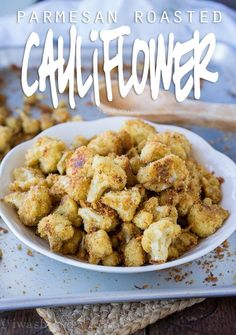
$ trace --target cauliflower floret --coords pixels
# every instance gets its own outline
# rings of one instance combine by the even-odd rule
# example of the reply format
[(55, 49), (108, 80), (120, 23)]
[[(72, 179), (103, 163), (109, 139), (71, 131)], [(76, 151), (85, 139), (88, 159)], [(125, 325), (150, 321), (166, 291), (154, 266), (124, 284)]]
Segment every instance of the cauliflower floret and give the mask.
[(167, 261), (168, 255), (168, 249), (173, 240), (180, 234), (181, 230), (180, 226), (174, 223), (168, 217), (157, 222), (151, 224), (144, 232), (141, 243), (143, 248), (150, 256), (152, 262), (163, 263)]
[(160, 205), (168, 205), (175, 206), (179, 203), (180, 199), (179, 194), (175, 189), (169, 188), (165, 190), (161, 192), (160, 191), (159, 199)]
[(40, 236), (41, 237), (48, 240), (51, 249), (55, 252), (60, 252), (64, 242), (68, 241), (69, 240), (73, 237), (75, 231), (73, 227), (71, 222), (65, 217), (61, 215), (57, 214), (51, 214), (41, 219), (38, 225), (38, 232)]
[(90, 141), (83, 136), (77, 135), (79, 136), (77, 136), (74, 138), (72, 143), (71, 146), (74, 149), (76, 149), (82, 146), (86, 146), (88, 143)]
[(60, 204), (59, 205), (55, 210), (54, 213), (62, 215), (66, 217), (72, 222), (73, 226), (79, 227), (81, 224), (81, 218), (78, 214), (78, 206), (76, 202), (71, 198), (67, 195), (65, 195), (61, 200)]
[(32, 186), (28, 192), (23, 193), (20, 196), (19, 192), (12, 193), (5, 197), (4, 200), (5, 202), (13, 204), (18, 210), (18, 214), (21, 221), (24, 225), (29, 226), (36, 226), (41, 218), (49, 214), (52, 206), (51, 200), (48, 188), (41, 186)]
[(214, 204), (218, 204), (221, 200), (222, 196), (221, 189), (221, 179), (216, 177), (213, 173), (207, 171), (203, 166), (199, 166), (199, 171), (201, 179), (201, 183), (203, 190), (204, 196), (212, 199), (212, 200)]
[(133, 188), (125, 190), (119, 191), (111, 191), (107, 193), (103, 196), (101, 201), (106, 205), (116, 210), (122, 220), (127, 222), (132, 220), (134, 216), (136, 210), (140, 203), (142, 198), (141, 195), (140, 191), (138, 187), (133, 187)]
[(65, 144), (60, 140), (54, 138), (46, 137), (39, 137), (34, 144), (32, 148), (27, 151), (26, 156), (26, 165), (32, 167), (33, 167), (39, 164), (41, 170), (46, 174), (52, 173), (57, 171), (57, 165), (62, 155), (66, 148)]
[(23, 101), (24, 99), (24, 104), (32, 106), (34, 106), (42, 99), (42, 95), (35, 93), (29, 96), (24, 96)]
[(26, 195), (26, 193), (18, 192), (14, 192), (10, 193), (4, 197), (4, 202), (5, 202), (13, 206), (18, 209), (19, 209), (22, 204), (24, 199), (25, 199)]
[(143, 230), (144, 230), (150, 226), (153, 221), (153, 215), (150, 213), (144, 210), (139, 210), (141, 211), (138, 211), (136, 215), (135, 215), (133, 219), (133, 223), (139, 228)]
[(176, 132), (172, 132), (166, 131), (168, 132), (159, 133), (152, 137), (151, 138), (152, 141), (156, 141), (166, 145), (170, 149), (172, 154), (176, 155), (185, 160), (189, 155), (191, 150), (191, 145), (190, 143), (184, 135)]
[(85, 146), (83, 146), (76, 149), (70, 158), (67, 162), (67, 167), (66, 172), (68, 176), (84, 176), (91, 177), (92, 175), (92, 164), (94, 155), (92, 151), (88, 148)]
[(115, 266), (119, 265), (119, 264), (121, 260), (121, 258), (119, 254), (117, 253), (119, 252), (113, 251), (112, 254), (109, 255), (103, 258), (102, 263), (102, 265), (107, 266)]
[(162, 206), (158, 206), (154, 209), (153, 213), (153, 217), (154, 221), (158, 221), (164, 218), (168, 218), (172, 220), (175, 223), (177, 223), (178, 213), (175, 207), (173, 206), (169, 206), (166, 205)]
[(85, 239), (86, 235), (84, 231), (82, 231), (82, 238), (80, 243), (78, 247), (78, 252), (77, 250), (76, 257), (77, 257), (81, 260), (84, 261), (88, 261), (88, 255), (85, 244)]
[(143, 209), (148, 212), (152, 213), (154, 212), (156, 207), (159, 205), (159, 201), (157, 197), (152, 197), (150, 198), (143, 203)]
[(9, 145), (10, 145), (13, 133), (12, 129), (6, 126), (0, 126), (0, 152), (4, 152), (9, 149)]
[(187, 185), (187, 189), (180, 192), (179, 195), (179, 201), (177, 207), (178, 212), (181, 217), (186, 216), (189, 212), (190, 208), (192, 207), (194, 203), (199, 202), (200, 198), (201, 189), (200, 178), (197, 164), (193, 160), (189, 160), (185, 162), (189, 172), (189, 181)]
[(71, 150), (66, 150), (61, 157), (61, 158), (58, 163), (57, 165), (57, 169), (60, 174), (62, 175), (66, 173), (66, 169), (68, 160), (70, 159), (73, 153)]
[(38, 169), (23, 167), (18, 167), (20, 168), (15, 168), (13, 172), (14, 181), (10, 185), (10, 190), (13, 191), (27, 191), (33, 186), (39, 185), (43, 186), (47, 186), (46, 180), (42, 172)]
[(53, 110), (52, 115), (52, 116), (55, 121), (55, 122), (60, 123), (66, 122), (71, 120), (71, 116), (67, 106), (65, 102), (63, 101), (59, 102), (59, 103), (57, 108)]
[(128, 243), (132, 238), (140, 236), (142, 233), (140, 229), (132, 223), (128, 222), (124, 222), (119, 226), (121, 227), (120, 230), (116, 236), (119, 242), (120, 241), (122, 243)]
[(136, 185), (137, 184), (137, 180), (135, 175), (133, 173), (131, 165), (129, 160), (128, 157), (124, 156), (118, 156), (114, 158), (114, 162), (121, 167), (125, 171), (127, 178), (127, 187)]
[(212, 205), (204, 203), (197, 203), (191, 208), (189, 213), (187, 219), (192, 231), (200, 237), (207, 237), (213, 234), (217, 229), (221, 227), (223, 223), (229, 216), (229, 212), (218, 205), (214, 204)]
[(153, 141), (148, 141), (142, 149), (140, 157), (143, 163), (147, 164), (151, 162), (155, 161), (166, 156), (167, 155), (171, 154), (171, 150), (166, 145), (159, 142)]
[(124, 250), (124, 260), (125, 266), (140, 266), (144, 264), (145, 262), (145, 253), (143, 249), (140, 241), (134, 238), (133, 238), (125, 245)]
[(27, 116), (23, 111), (20, 115), (20, 116), (22, 123), (23, 132), (26, 134), (30, 134), (34, 135), (38, 133), (39, 133), (40, 129), (40, 121), (34, 118)]
[(132, 150), (131, 148), (127, 154), (127, 156), (129, 159), (132, 170), (132, 172), (135, 174), (133, 175), (137, 175), (138, 172), (141, 167), (144, 166), (143, 162), (142, 162), (140, 157), (136, 148), (133, 147)]
[(131, 137), (128, 132), (124, 130), (120, 130), (117, 134), (119, 138), (120, 139), (122, 144), (123, 152), (124, 153), (128, 152), (132, 147), (133, 146), (133, 142)]
[(169, 248), (168, 255), (168, 259), (178, 258), (179, 257), (196, 245), (197, 245), (198, 241), (198, 239), (197, 235), (193, 234), (194, 233), (182, 231), (180, 235), (176, 238), (174, 239)]
[(186, 167), (185, 162), (176, 155), (168, 155), (163, 158), (157, 161), (150, 163), (146, 166), (141, 168), (140, 169), (137, 176), (138, 181), (147, 189), (152, 190), (150, 191), (160, 192), (172, 186), (176, 189), (180, 189), (185, 187), (188, 176), (188, 171)]
[(55, 123), (51, 115), (47, 114), (43, 114), (42, 116), (41, 114), (40, 121), (40, 125), (41, 131), (45, 130), (53, 126), (54, 126)]
[(125, 122), (121, 129), (122, 130), (127, 131), (131, 137), (132, 141), (133, 141), (134, 145), (138, 145), (141, 142), (147, 140), (150, 135), (156, 134), (156, 129), (152, 126), (149, 124), (144, 122), (144, 121), (137, 119), (135, 120), (129, 120)]
[(21, 130), (22, 124), (21, 119), (13, 116), (8, 116), (10, 117), (7, 117), (5, 121), (5, 125), (11, 129), (12, 129), (13, 134), (18, 134)]
[(5, 105), (6, 106), (0, 104), (0, 123), (1, 125), (5, 123), (4, 122), (11, 112), (7, 106)]
[(79, 229), (74, 228), (74, 233), (73, 235), (70, 239), (63, 243), (62, 247), (60, 248), (60, 252), (63, 254), (72, 254), (72, 255), (76, 253), (78, 249), (80, 243), (83, 237), (83, 234), (81, 230)]
[(87, 233), (100, 229), (104, 230), (108, 232), (114, 229), (118, 223), (116, 212), (110, 208), (102, 204), (98, 203), (95, 205), (94, 203), (95, 208), (87, 207), (79, 208), (78, 213), (82, 218), (83, 219), (84, 229)]
[[(159, 221), (160, 219), (167, 218), (171, 219), (175, 224), (177, 221), (178, 213), (175, 207), (174, 206), (166, 205), (161, 206), (159, 205), (159, 201), (157, 197), (152, 197), (147, 200), (144, 203), (140, 212), (138, 212), (133, 221), (140, 228), (145, 229), (153, 222)], [(147, 222), (141, 222), (142, 218), (147, 220)]]
[(52, 178), (54, 179), (53, 184), (50, 189), (50, 194), (51, 194), (57, 199), (59, 199), (66, 194), (67, 194), (73, 199), (76, 201), (84, 200), (86, 199), (90, 184), (91, 180), (90, 178), (79, 176), (75, 176), (71, 177), (58, 175), (59, 176)]
[(112, 249), (112, 245), (109, 237), (107, 233), (103, 230), (98, 230), (98, 231), (91, 233), (87, 234), (85, 238), (85, 243), (86, 249), (89, 255), (89, 263), (97, 264), (103, 259), (108, 256), (112, 254), (113, 250)]
[(116, 133), (112, 131), (106, 131), (94, 137), (89, 143), (87, 148), (91, 149), (95, 154), (97, 154), (101, 156), (106, 156), (110, 153), (114, 153), (118, 155), (121, 155), (123, 150), (122, 145), (122, 143), (120, 139)]
[(122, 190), (125, 186), (127, 181), (127, 177), (125, 171), (120, 166), (116, 164), (112, 158), (108, 157), (104, 157), (96, 155), (94, 158), (92, 166), (94, 173), (93, 177), (88, 194), (87, 199), (88, 202), (95, 202), (99, 200), (102, 195), (107, 189), (118, 190)]

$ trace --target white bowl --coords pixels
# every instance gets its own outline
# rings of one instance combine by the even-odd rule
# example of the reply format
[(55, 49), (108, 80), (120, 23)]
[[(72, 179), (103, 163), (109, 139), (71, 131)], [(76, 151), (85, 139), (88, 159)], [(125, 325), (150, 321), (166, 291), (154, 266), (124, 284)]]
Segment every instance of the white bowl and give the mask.
[[(0, 204), (0, 213), (3, 219), (15, 235), (24, 243), (31, 248), (49, 257), (67, 264), (87, 269), (104, 272), (117, 273), (133, 273), (153, 271), (169, 268), (192, 261), (210, 252), (218, 246), (236, 230), (236, 166), (234, 162), (225, 155), (215, 150), (204, 140), (194, 133), (183, 128), (168, 125), (152, 124), (159, 132), (168, 130), (180, 132), (185, 135), (192, 144), (193, 152), (193, 156), (201, 163), (210, 170), (215, 172), (216, 175), (224, 178), (224, 182), (222, 186), (223, 195), (222, 206), (230, 212), (230, 216), (221, 228), (214, 234), (209, 237), (204, 239), (194, 248), (186, 253), (181, 257), (175, 260), (162, 264), (148, 265), (137, 267), (113, 267), (90, 264), (79, 260), (72, 256), (64, 256), (58, 253), (53, 253), (50, 249), (46, 241), (38, 237), (28, 228), (21, 223), (17, 215), (15, 210), (8, 205), (1, 201)], [(111, 117), (93, 121), (83, 122), (71, 122), (55, 126), (44, 131), (35, 138), (19, 145), (10, 151), (3, 160), (0, 169), (0, 197), (2, 198), (8, 191), (8, 186), (12, 179), (12, 172), (15, 168), (23, 165), (26, 151), (30, 148), (38, 137), (45, 136), (54, 136), (64, 141), (65, 143), (70, 144), (76, 135), (81, 135), (89, 138), (105, 130), (118, 130), (121, 126), (130, 117)]]

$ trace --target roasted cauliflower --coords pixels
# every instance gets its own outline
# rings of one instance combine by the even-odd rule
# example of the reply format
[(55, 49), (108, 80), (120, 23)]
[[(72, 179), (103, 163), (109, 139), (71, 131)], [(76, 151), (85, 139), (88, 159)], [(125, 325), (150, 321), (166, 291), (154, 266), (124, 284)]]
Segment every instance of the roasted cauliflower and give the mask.
[(118, 213), (120, 218), (124, 221), (127, 222), (132, 220), (134, 216), (135, 212), (141, 201), (142, 197), (140, 190), (138, 187), (133, 187), (133, 188), (125, 190), (119, 191), (111, 191), (107, 193), (102, 197), (101, 201), (106, 205), (114, 209)]
[(103, 259), (112, 254), (113, 250), (112, 249), (112, 245), (109, 237), (105, 230), (99, 230), (98, 231), (87, 234), (85, 240), (86, 249), (89, 255), (89, 262), (93, 264), (97, 264)]
[(60, 176), (62, 175), (58, 175), (51, 181), (52, 185), (50, 191), (51, 195), (55, 197), (55, 199), (61, 200), (60, 199), (66, 194), (76, 201), (85, 200), (87, 196), (91, 180), (87, 177), (80, 176), (76, 176), (70, 177), (66, 175)]
[(42, 219), (40, 221), (37, 228), (40, 236), (41, 237), (48, 240), (51, 249), (56, 252), (60, 252), (62, 247), (64, 243), (70, 240), (73, 236), (75, 231), (73, 227), (71, 222), (65, 217), (59, 214), (51, 214), (47, 216), (46, 216)]
[(172, 187), (176, 189), (180, 189), (186, 187), (187, 180), (189, 174), (184, 161), (177, 156), (172, 154), (153, 162), (150, 163), (144, 167), (140, 168), (137, 175), (137, 179), (146, 189), (157, 192), (160, 192), (170, 187)]
[(185, 160), (190, 154), (191, 149), (191, 145), (187, 139), (183, 134), (172, 132), (166, 131), (168, 132), (159, 133), (154, 136), (151, 137), (152, 141), (156, 141), (161, 143), (167, 146), (170, 150), (172, 154), (176, 155)]
[(180, 226), (176, 224), (169, 218), (165, 218), (153, 223), (144, 231), (141, 243), (144, 250), (149, 254), (151, 262), (156, 263), (162, 263), (167, 261), (168, 255), (168, 250), (170, 245), (175, 238), (180, 234), (181, 230)]
[(66, 217), (72, 222), (73, 226), (79, 227), (80, 226), (82, 222), (81, 218), (78, 213), (78, 206), (75, 200), (71, 198), (67, 195), (65, 195), (61, 200), (59, 206), (55, 209), (54, 213), (62, 215)]
[(125, 266), (140, 266), (144, 264), (145, 262), (145, 253), (142, 247), (141, 242), (141, 241), (134, 238), (133, 238), (125, 245), (124, 250), (124, 262)]
[(171, 152), (170, 148), (166, 145), (159, 142), (153, 141), (148, 141), (144, 146), (141, 152), (140, 157), (141, 161), (146, 164), (155, 161), (164, 157), (167, 155), (171, 154)]
[(9, 195), (5, 197), (5, 201), (14, 205), (18, 210), (18, 214), (21, 221), (24, 225), (29, 226), (36, 226), (41, 218), (49, 214), (52, 207), (52, 203), (48, 188), (44, 186), (33, 186), (28, 191), (24, 193), (19, 193), (23, 195), (21, 197), (18, 192)]
[(153, 135), (157, 133), (155, 128), (149, 124), (144, 122), (144, 121), (136, 119), (137, 120), (130, 120), (126, 121), (121, 129), (122, 130), (127, 132), (131, 137), (132, 141), (135, 144), (133, 145), (137, 145), (142, 142), (147, 140), (150, 135)]
[(186, 231), (181, 231), (180, 235), (179, 235), (174, 239), (169, 248), (168, 253), (168, 259), (174, 259), (179, 257), (186, 252), (196, 245), (197, 245), (198, 241), (198, 236), (193, 233)]
[(114, 132), (110, 131), (106, 131), (106, 132), (100, 134), (91, 140), (88, 144), (88, 148), (94, 152), (94, 153), (99, 155), (102, 156), (106, 156), (110, 153), (114, 153), (118, 155), (121, 155), (123, 151), (122, 142), (118, 135)]
[(15, 169), (14, 168), (13, 175), (14, 180), (9, 186), (11, 191), (27, 191), (33, 186), (39, 185), (46, 186), (47, 186), (46, 180), (41, 170), (35, 168), (25, 167), (20, 167)]
[(192, 232), (202, 238), (207, 237), (212, 234), (219, 228), (220, 228), (229, 215), (229, 212), (218, 205), (214, 204), (207, 204), (203, 202), (196, 204), (191, 208), (187, 218), (189, 224)]
[[(154, 127), (140, 120), (133, 119), (126, 122), (119, 131), (106, 131), (91, 138), (86, 138), (78, 134), (72, 143), (67, 146), (61, 140), (48, 137), (38, 138), (26, 154), (24, 166), (18, 167), (13, 171), (13, 180), (8, 187), (10, 192), (3, 200), (15, 208), (21, 222), (27, 226), (34, 226), (36, 234), (47, 241), (51, 249), (64, 255), (70, 255), (85, 262), (107, 266), (140, 266), (150, 263), (161, 263), (180, 257), (198, 243), (200, 239), (209, 236), (222, 226), (230, 213), (219, 205), (221, 198), (221, 185), (223, 181), (198, 163), (191, 155), (191, 145), (184, 135), (173, 132), (158, 133)], [(2, 156), (15, 144), (32, 137), (34, 132), (38, 132), (38, 121), (30, 124), (32, 104), (44, 111), (45, 118), (40, 119), (40, 129), (45, 129), (52, 124), (63, 121), (71, 120), (66, 104), (62, 101), (56, 110), (43, 105), (34, 97), (31, 103), (25, 103), (20, 119), (12, 117), (6, 106), (0, 106), (0, 155)]]
[(94, 156), (94, 154), (89, 148), (85, 146), (80, 146), (82, 147), (77, 148), (68, 160), (67, 162), (66, 169), (66, 173), (67, 175), (72, 177), (73, 176), (92, 177), (92, 164)]
[(88, 207), (84, 207), (79, 209), (78, 213), (83, 220), (84, 228), (84, 230), (88, 233), (101, 229), (108, 232), (114, 229), (118, 223), (117, 217), (115, 211), (114, 211), (110, 208), (101, 204), (99, 204), (96, 208), (96, 209)]
[(12, 138), (13, 132), (11, 128), (6, 126), (0, 126), (0, 152), (2, 152), (4, 153), (10, 149), (10, 142)]
[(127, 181), (127, 177), (125, 171), (117, 164), (114, 161), (111, 157), (104, 157), (96, 155), (94, 158), (92, 166), (93, 172), (93, 177), (88, 194), (87, 199), (88, 202), (94, 202), (98, 201), (103, 194), (107, 189), (118, 190), (122, 190), (125, 186)]
[(39, 166), (43, 173), (48, 174), (57, 171), (57, 165), (61, 158), (63, 153), (66, 148), (65, 144), (60, 140), (48, 137), (39, 137), (34, 144), (32, 149), (29, 149), (26, 155), (26, 165), (30, 167), (34, 167)]

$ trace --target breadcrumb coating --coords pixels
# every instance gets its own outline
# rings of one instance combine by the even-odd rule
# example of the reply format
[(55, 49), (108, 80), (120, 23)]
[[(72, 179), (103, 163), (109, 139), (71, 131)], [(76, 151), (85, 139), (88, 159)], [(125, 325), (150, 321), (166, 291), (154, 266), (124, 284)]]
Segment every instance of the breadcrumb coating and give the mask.
[(165, 218), (158, 221), (150, 225), (144, 232), (142, 239), (142, 246), (145, 251), (150, 255), (151, 262), (160, 263), (166, 262), (168, 255), (168, 249), (172, 241), (180, 234), (181, 230), (180, 226), (176, 224), (169, 218)]
[(188, 217), (188, 222), (191, 228), (191, 231), (200, 237), (203, 238), (213, 234), (218, 229), (222, 226), (223, 222), (228, 218), (229, 212), (221, 207), (220, 205), (212, 204), (207, 204), (202, 202), (194, 205), (190, 210)]
[(57, 165), (61, 158), (63, 153), (66, 148), (65, 144), (60, 140), (54, 138), (46, 137), (39, 137), (34, 144), (32, 148), (27, 151), (26, 156), (26, 165), (30, 167), (36, 167), (38, 164), (43, 173), (48, 174), (57, 171)]
[(127, 181), (127, 177), (125, 171), (119, 165), (115, 163), (113, 159), (109, 157), (104, 157), (96, 155), (93, 160), (92, 168), (94, 173), (93, 177), (88, 194), (87, 199), (88, 202), (96, 202), (100, 199), (103, 194), (107, 189), (118, 190), (122, 190), (125, 186)]
[(121, 129), (125, 131), (130, 135), (134, 145), (137, 145), (143, 141), (146, 141), (150, 135), (156, 134), (157, 133), (155, 128), (151, 125), (141, 120), (135, 119), (137, 120), (129, 120), (125, 122)]
[(135, 266), (140, 266), (144, 264), (145, 262), (145, 253), (143, 249), (140, 241), (134, 238), (133, 238), (125, 245), (124, 250), (124, 262), (125, 266), (130, 266), (128, 267)]
[(88, 144), (88, 148), (94, 152), (94, 153), (99, 155), (102, 156), (106, 156), (110, 153), (114, 153), (118, 155), (121, 155), (123, 151), (122, 142), (118, 135), (114, 132), (110, 131), (106, 131), (97, 136), (91, 140)]
[(94, 264), (98, 264), (101, 260), (108, 256), (112, 254), (113, 250), (112, 249), (112, 245), (109, 237), (107, 233), (103, 230), (98, 230), (98, 231), (91, 233), (87, 234), (85, 240), (86, 249), (89, 255), (89, 262)]
[(137, 179), (146, 189), (157, 192), (160, 192), (170, 187), (172, 187), (176, 189), (180, 189), (185, 187), (188, 179), (189, 174), (184, 161), (177, 156), (172, 154), (148, 164), (144, 167), (140, 168), (137, 175)]
[(54, 213), (47, 216), (40, 220), (40, 221), (37, 228), (40, 236), (41, 237), (48, 240), (51, 249), (56, 252), (60, 252), (64, 242), (69, 241), (73, 236), (75, 231), (73, 227), (71, 222), (65, 217), (59, 214)]
[(140, 203), (142, 198), (141, 195), (140, 191), (138, 187), (133, 187), (133, 188), (125, 190), (119, 191), (111, 191), (107, 193), (102, 197), (101, 201), (106, 205), (116, 210), (119, 215), (119, 216), (123, 221), (127, 222), (132, 220), (136, 211), (136, 210)]

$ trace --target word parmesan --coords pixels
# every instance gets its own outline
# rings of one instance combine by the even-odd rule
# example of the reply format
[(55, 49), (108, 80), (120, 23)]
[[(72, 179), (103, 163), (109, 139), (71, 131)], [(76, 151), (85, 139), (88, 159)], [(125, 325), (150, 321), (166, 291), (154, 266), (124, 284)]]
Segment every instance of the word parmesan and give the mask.
[[(102, 53), (99, 47), (94, 47), (92, 55), (92, 71), (85, 81), (82, 76), (82, 61), (81, 57), (82, 39), (77, 33), (76, 28), (72, 25), (70, 31), (70, 46), (68, 60), (65, 59), (63, 38), (60, 36), (57, 41), (57, 53), (54, 49), (55, 43), (53, 32), (50, 28), (47, 33), (42, 53), (42, 60), (37, 72), (39, 77), (31, 84), (28, 83), (28, 72), (32, 47), (41, 47), (38, 34), (32, 32), (27, 40), (24, 52), (21, 77), (22, 88), (26, 96), (30, 96), (38, 90), (43, 93), (46, 89), (46, 83), (48, 78), (50, 87), (53, 106), (56, 108), (58, 104), (58, 93), (63, 93), (67, 87), (69, 91), (69, 103), (71, 108), (75, 108), (75, 94), (82, 98), (93, 87), (94, 101), (99, 106), (100, 102), (99, 89), (98, 60), (100, 53), (103, 54), (103, 69), (105, 78), (107, 97), (112, 102), (112, 91), (111, 72), (117, 67), (118, 79), (118, 84), (121, 96), (125, 97), (132, 88), (138, 94), (142, 93), (148, 80), (150, 83), (151, 99), (158, 99), (161, 83), (165, 91), (169, 89), (172, 81), (174, 84), (176, 100), (180, 102), (184, 101), (193, 89), (194, 99), (199, 99), (201, 95), (201, 79), (215, 83), (218, 78), (218, 72), (212, 72), (207, 69), (209, 63), (214, 53), (216, 42), (214, 33), (210, 33), (201, 39), (198, 30), (194, 31), (193, 36), (190, 40), (182, 43), (174, 41), (174, 34), (170, 33), (166, 42), (162, 34), (158, 34), (157, 41), (153, 37), (148, 41), (135, 38), (132, 48), (131, 74), (128, 79), (124, 80), (124, 61), (123, 57), (125, 45), (124, 38), (132, 33), (129, 26), (121, 26), (115, 29), (98, 31), (93, 29), (90, 33), (91, 43), (100, 40), (102, 44)], [(110, 56), (111, 43), (117, 42), (117, 50), (115, 56)], [(141, 53), (143, 57), (143, 66), (140, 76), (140, 67), (138, 70), (138, 59)], [(191, 57), (186, 56), (191, 52)]]

